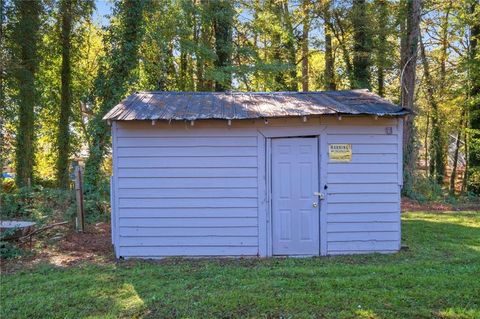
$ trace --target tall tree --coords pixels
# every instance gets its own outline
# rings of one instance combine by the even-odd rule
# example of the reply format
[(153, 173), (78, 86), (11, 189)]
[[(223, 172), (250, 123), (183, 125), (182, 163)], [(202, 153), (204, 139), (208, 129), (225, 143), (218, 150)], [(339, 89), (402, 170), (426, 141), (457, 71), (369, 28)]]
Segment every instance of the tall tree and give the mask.
[(17, 0), (14, 2), (16, 15), (16, 21), (13, 32), (14, 34), (16, 57), (18, 64), (15, 74), (18, 87), (18, 91), (19, 119), (17, 128), (16, 147), (16, 182), (19, 187), (29, 186), (33, 179), (34, 149), (34, 108), (36, 104), (37, 95), (35, 77), (38, 67), (38, 48), (40, 24), (40, 14), (42, 10), (42, 5), (40, 0), (27, 1)]
[(179, 75), (177, 79), (177, 88), (181, 91), (194, 91), (192, 56), (193, 51), (192, 42), (194, 36), (193, 31), (193, 23), (195, 19), (195, 12), (194, 3), (190, 1), (181, 2), (180, 18), (183, 23), (176, 28), (179, 36)]
[[(5, 160), (5, 118), (6, 114), (5, 87), (6, 63), (7, 58), (5, 41), (6, 43), (5, 30), (6, 23), (5, 12), (5, 1), (1, 1), (0, 4), (0, 195), (3, 190), (3, 172)], [(2, 208), (1, 195), (0, 197), (0, 211)]]
[(462, 128), (464, 120), (465, 114), (465, 109), (464, 109), (461, 114), (458, 128), (456, 129), (458, 130), (456, 135), (455, 142), (455, 146), (454, 155), (451, 173), (450, 177), (450, 181), (449, 190), (450, 194), (455, 194), (455, 184), (457, 177), (457, 172), (459, 156), (460, 149), (461, 143)]
[(380, 96), (384, 96), (385, 92), (385, 69), (387, 62), (387, 40), (388, 42), (387, 35), (388, 22), (389, 16), (388, 5), (386, 0), (374, 0), (375, 13), (376, 35), (375, 34), (374, 50), (376, 58), (376, 62), (377, 92)]
[(289, 66), (288, 71), (289, 75), (287, 83), (287, 90), (292, 91), (297, 91), (298, 89), (297, 71), (296, 66), (297, 65), (296, 58), (296, 44), (292, 19), (288, 4), (288, 0), (284, 0), (282, 3), (282, 15), (283, 27), (285, 34), (285, 39), (283, 45), (286, 51), (286, 55), (288, 66)]
[[(196, 13), (194, 24), (194, 43), (196, 50), (196, 52), (200, 52), (199, 48), (200, 48), (201, 43), (204, 36), (204, 25), (202, 22), (202, 15), (198, 16)], [(204, 64), (202, 60), (202, 56), (198, 53), (195, 62), (196, 86), (196, 91), (204, 91)], [(196, 3), (200, 0), (194, 0), (195, 5), (197, 8), (200, 4)]]
[[(401, 106), (414, 112), (416, 108), (414, 104), (415, 92), (416, 70), (417, 54), (419, 34), (419, 27), (421, 12), (421, 0), (403, 0), (401, 3), (401, 29), (402, 33), (401, 42), (401, 61), (400, 66), (401, 74), (400, 78), (401, 90)], [(413, 115), (408, 115), (405, 120), (404, 125), (403, 143), (404, 167), (404, 192), (408, 194), (413, 188), (415, 172), (417, 151), (416, 148), (416, 134)]]
[(71, 49), (72, 19), (74, 0), (61, 0), (60, 5), (61, 35), (62, 58), (61, 79), (61, 93), (60, 114), (58, 123), (57, 144), (58, 154), (56, 166), (57, 170), (56, 174), (57, 184), (60, 188), (67, 188), (69, 184), (69, 167), (70, 145), (70, 132), (69, 127), (72, 108), (72, 102), (71, 83), (72, 79), (71, 70)]
[(441, 40), (440, 38), (441, 43), (440, 64), (440, 81), (441, 85), (440, 88), (443, 88), (443, 84), (445, 83), (446, 75), (447, 52), (449, 43), (449, 31), (448, 33), (449, 26), (449, 22), (450, 14), (453, 5), (453, 1), (449, 0), (447, 6), (446, 11), (442, 20), (441, 25)]
[(334, 76), (334, 59), (332, 45), (331, 5), (332, 1), (330, 0), (326, 0), (323, 5), (324, 30), (325, 38), (325, 67), (324, 72), (325, 84), (324, 86), (326, 90), (336, 90), (336, 86)]
[(470, 0), (470, 10), (469, 24), (470, 34), (469, 38), (470, 42), (469, 53), (469, 78), (470, 86), (469, 95), (471, 100), (469, 109), (470, 139), (468, 147), (468, 171), (469, 185), (468, 189), (473, 192), (480, 194), (480, 55), (479, 45), (480, 37), (480, 0)]
[(110, 129), (105, 121), (102, 120), (103, 116), (127, 94), (130, 86), (137, 79), (133, 72), (138, 65), (138, 53), (143, 31), (143, 10), (148, 0), (124, 0), (117, 3), (114, 12), (114, 16), (119, 20), (110, 25), (109, 38), (110, 51), (106, 57), (106, 63), (99, 72), (96, 82), (96, 95), (100, 101), (95, 115), (91, 120), (89, 124), (89, 129), (91, 136), (91, 144), (90, 154), (86, 162), (85, 173), (85, 190), (88, 192), (94, 191), (101, 181), (101, 166), (105, 154), (107, 150), (106, 146), (110, 136)]
[(215, 48), (216, 58), (214, 62), (215, 67), (223, 76), (219, 79), (215, 79), (215, 91), (223, 91), (231, 87), (232, 75), (232, 52), (233, 48), (232, 41), (233, 23), (234, 11), (232, 2), (227, 0), (216, 0), (212, 2), (213, 26), (215, 41)]
[(301, 61), (302, 65), (302, 76), (301, 80), (302, 86), (302, 91), (309, 91), (309, 42), (310, 20), (310, 4), (311, 6), (310, 0), (302, 0), (302, 17), (303, 19), (301, 47), (302, 53)]
[(211, 67), (211, 54), (214, 50), (211, 40), (214, 36), (213, 31), (212, 14), (209, 9), (210, 5), (209, 0), (196, 0), (200, 2), (195, 4), (200, 7), (200, 16), (198, 22), (199, 26), (198, 31), (200, 34), (196, 42), (196, 67), (197, 89), (199, 91), (209, 91), (214, 89), (214, 84), (208, 76), (207, 74)]
[(445, 158), (446, 150), (441, 127), (442, 123), (440, 116), (439, 107), (436, 98), (436, 94), (428, 60), (426, 54), (424, 44), (421, 35), (419, 39), (422, 63), (424, 71), (424, 77), (426, 84), (426, 94), (428, 103), (431, 109), (431, 126), (432, 132), (430, 140), (430, 176), (435, 179), (438, 184), (443, 184), (445, 169)]
[[(275, 64), (282, 66), (284, 61), (282, 55), (283, 51), (282, 38), (282, 8), (281, 4), (277, 1), (273, 0), (267, 0), (266, 3), (267, 10), (272, 13), (272, 14), (275, 19), (275, 23), (280, 25), (275, 25), (271, 30), (271, 45), (270, 50), (272, 61)], [(274, 85), (273, 87), (274, 91), (286, 90), (287, 81), (286, 76), (284, 70), (280, 72), (275, 72), (274, 79)], [(268, 44), (267, 43), (267, 37), (264, 37), (264, 45)]]
[[(287, 0), (267, 0), (265, 7), (265, 13), (271, 17), (269, 20), (265, 20), (262, 22), (267, 23), (266, 27), (268, 31), (264, 36), (264, 45), (267, 47), (265, 51), (266, 57), (270, 57), (270, 62), (274, 67), (274, 75), (272, 89), (275, 91), (297, 91), (298, 87), (297, 72), (296, 67), (297, 63), (296, 58), (296, 44), (291, 14), (289, 10)], [(268, 41), (271, 44), (268, 46)]]
[(371, 33), (369, 31), (369, 20), (366, 0), (353, 0), (352, 13), (352, 22), (354, 35), (353, 36), (354, 40), (353, 49), (354, 56), (353, 57), (353, 83), (351, 84), (352, 88), (364, 88), (371, 89), (371, 82), (370, 84), (371, 76), (370, 71), (371, 61), (370, 57), (372, 49)]
[[(326, 24), (330, 19), (330, 29), (333, 33), (340, 49), (345, 67), (346, 77), (351, 87), (355, 87), (354, 85), (355, 81), (352, 60), (351, 56), (350, 35), (352, 26), (350, 22), (353, 20), (352, 15), (346, 8), (338, 7), (331, 5), (331, 9), (332, 10), (328, 11), (332, 13), (329, 20), (325, 20)], [(350, 19), (348, 18), (350, 15)]]
[[(180, 43), (179, 51), (184, 52), (187, 46), (186, 31), (186, 27), (183, 21), (182, 7), (175, 3), (164, 1), (153, 1), (149, 6), (145, 8), (144, 17), (144, 29), (143, 40), (140, 51), (140, 59), (142, 67), (144, 71), (146, 83), (142, 83), (145, 89), (162, 91), (179, 89), (177, 86), (182, 70), (176, 72), (175, 67), (174, 46), (176, 38)], [(184, 7), (189, 7), (188, 2), (183, 1)]]

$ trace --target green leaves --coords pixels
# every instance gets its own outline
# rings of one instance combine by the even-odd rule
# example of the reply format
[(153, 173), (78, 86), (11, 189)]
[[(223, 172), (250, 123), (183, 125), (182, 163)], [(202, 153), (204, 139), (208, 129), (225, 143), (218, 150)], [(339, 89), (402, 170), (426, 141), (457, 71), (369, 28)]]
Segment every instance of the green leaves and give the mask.
[(128, 94), (132, 87), (138, 80), (138, 71), (139, 49), (143, 36), (144, 20), (143, 10), (149, 1), (145, 0), (140, 1), (126, 0), (117, 3), (114, 12), (114, 19), (107, 30), (110, 51), (106, 53), (104, 61), (105, 66), (100, 69), (95, 84), (95, 93), (98, 103), (95, 115), (89, 123), (88, 131), (91, 136), (90, 154), (85, 167), (85, 190), (87, 194), (95, 191), (102, 179), (101, 165), (107, 152), (107, 146), (110, 136), (110, 128), (102, 118), (108, 111)]

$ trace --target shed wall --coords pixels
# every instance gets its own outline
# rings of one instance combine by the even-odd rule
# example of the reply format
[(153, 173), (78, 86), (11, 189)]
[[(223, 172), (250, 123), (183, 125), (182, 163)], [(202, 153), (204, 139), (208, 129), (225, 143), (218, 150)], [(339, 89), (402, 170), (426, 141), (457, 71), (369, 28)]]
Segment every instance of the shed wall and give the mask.
[[(318, 135), (322, 144), (320, 156), (321, 186), (327, 183), (326, 198), (321, 207), (321, 244), (324, 248), (323, 254), (335, 254), (397, 251), (400, 246), (400, 220), (401, 150), (401, 128), (397, 119), (379, 119), (346, 118), (340, 121), (335, 118), (311, 119), (306, 124), (300, 119), (271, 120), (267, 126), (263, 121), (235, 121), (228, 127), (226, 121), (197, 121), (194, 126), (183, 122), (170, 124), (145, 122), (117, 122), (113, 127), (114, 149), (113, 218), (115, 245), (117, 256), (151, 258), (169, 256), (268, 255), (270, 242), (268, 238), (269, 216), (268, 193), (268, 177), (262, 163), (266, 166), (269, 139), (274, 137)], [(331, 163), (325, 151), (327, 143), (352, 143), (353, 158), (351, 163)], [(392, 135), (386, 135), (385, 126), (392, 127)]]
[[(379, 125), (362, 126), (344, 126), (336, 125), (327, 128), (325, 137), (328, 143), (352, 143), (352, 161), (347, 163), (336, 163), (328, 160), (327, 169), (327, 247), (328, 255), (377, 252), (393, 252), (400, 249), (400, 195), (402, 175), (401, 164), (402, 158), (398, 147), (401, 143), (400, 128), (396, 125)], [(387, 135), (385, 127), (392, 127), (392, 134)]]
[(247, 130), (224, 130), (187, 128), (183, 126), (168, 130), (163, 130), (148, 123), (120, 123), (117, 127), (117, 149), (115, 150), (117, 159), (117, 189), (118, 202), (116, 214), (118, 225), (119, 239), (117, 245), (119, 256), (140, 257), (156, 257), (180, 255), (192, 256), (201, 255), (256, 255), (258, 251), (257, 172), (257, 131)]

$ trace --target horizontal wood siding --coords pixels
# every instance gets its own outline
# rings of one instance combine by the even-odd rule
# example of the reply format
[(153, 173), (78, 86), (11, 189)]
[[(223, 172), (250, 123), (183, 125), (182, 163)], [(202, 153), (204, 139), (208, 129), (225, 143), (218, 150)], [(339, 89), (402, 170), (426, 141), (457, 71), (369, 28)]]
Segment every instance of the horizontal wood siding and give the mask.
[[(380, 252), (390, 252), (397, 251), (400, 246), (400, 205), (399, 201), (400, 183), (398, 171), (398, 163), (401, 159), (398, 153), (399, 130), (396, 125), (379, 123), (372, 119), (371, 124), (359, 127), (351, 127), (340, 125), (328, 126), (324, 135), (327, 140), (327, 144), (339, 143), (352, 144), (352, 162), (335, 162), (328, 159), (327, 164), (327, 253), (332, 255), (339, 254)], [(392, 127), (392, 134), (386, 134), (386, 126)]]
[(117, 213), (119, 233), (119, 256), (154, 258), (170, 256), (210, 256), (223, 255), (227, 256), (258, 255), (258, 209), (257, 132), (255, 128), (245, 129), (211, 129), (191, 130), (180, 127), (161, 128), (153, 126), (149, 123), (120, 123), (117, 135), (118, 176), (117, 189), (118, 202)]
[[(342, 163), (330, 161), (322, 145), (320, 190), (327, 194), (321, 210), (321, 236), (322, 254), (383, 253), (394, 252), (400, 248), (400, 215), (401, 159), (401, 143), (402, 127), (395, 118), (354, 117), (327, 117), (309, 118), (305, 123), (302, 118), (282, 119), (269, 119), (268, 125), (262, 121), (232, 121), (231, 126), (225, 121), (196, 121), (194, 126), (180, 121), (165, 122), (116, 122), (114, 126), (114, 170), (112, 207), (114, 214), (115, 243), (117, 256), (155, 258), (170, 256), (220, 256), (267, 255), (272, 243), (268, 230), (268, 218), (267, 184), (264, 163), (271, 158), (265, 158), (265, 145), (258, 142), (266, 138), (298, 136), (319, 136), (321, 143), (352, 143), (352, 162)], [(392, 129), (392, 134), (386, 134), (388, 127)]]

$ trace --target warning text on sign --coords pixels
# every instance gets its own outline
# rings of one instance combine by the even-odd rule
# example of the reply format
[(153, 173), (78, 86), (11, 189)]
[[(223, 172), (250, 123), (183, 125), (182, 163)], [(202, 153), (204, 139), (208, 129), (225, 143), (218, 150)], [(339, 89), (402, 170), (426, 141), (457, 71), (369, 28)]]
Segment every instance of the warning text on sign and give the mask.
[(350, 162), (352, 159), (352, 148), (351, 144), (329, 144), (329, 157), (331, 161), (346, 162)]

